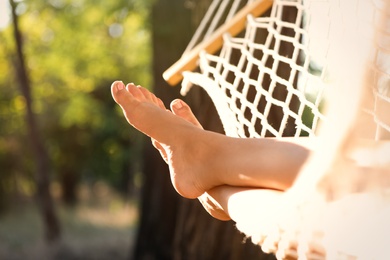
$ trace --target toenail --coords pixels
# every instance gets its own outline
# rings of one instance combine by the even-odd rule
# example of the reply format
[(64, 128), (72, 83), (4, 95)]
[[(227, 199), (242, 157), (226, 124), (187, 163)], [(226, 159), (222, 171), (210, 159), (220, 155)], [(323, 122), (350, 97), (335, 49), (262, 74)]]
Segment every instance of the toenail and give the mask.
[(124, 89), (124, 83), (121, 81), (120, 81), (116, 83), (117, 90), (121, 90)]
[(176, 104), (174, 104), (177, 109), (181, 109), (183, 106), (182, 102), (179, 100), (174, 103)]

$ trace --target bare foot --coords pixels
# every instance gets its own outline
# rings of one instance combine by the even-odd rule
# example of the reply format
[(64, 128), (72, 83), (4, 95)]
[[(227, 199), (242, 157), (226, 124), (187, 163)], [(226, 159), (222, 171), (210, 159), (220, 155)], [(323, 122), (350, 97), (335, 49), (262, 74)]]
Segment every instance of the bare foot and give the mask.
[(177, 192), (184, 197), (189, 198), (197, 198), (207, 190), (219, 184), (217, 180), (206, 171), (202, 162), (206, 161), (205, 158), (210, 158), (206, 153), (211, 150), (202, 140), (203, 130), (193, 115), (186, 112), (187, 106), (180, 112), (180, 101), (174, 101), (175, 106), (174, 111), (181, 115), (177, 116), (166, 109), (161, 101), (153, 94), (140, 86), (129, 84), (125, 87), (122, 82), (117, 81), (112, 84), (111, 90), (113, 98), (121, 107), (128, 122), (137, 129), (152, 138), (153, 143), (159, 150), (169, 166), (171, 179), (173, 185)]
[[(214, 190), (219, 189), (221, 186), (214, 188), (209, 191), (203, 193), (198, 199), (206, 211), (213, 217), (220, 220), (226, 221), (231, 219), (230, 217), (224, 210), (218, 201), (214, 199), (211, 194), (215, 193)], [(190, 107), (183, 101), (179, 99), (177, 99), (171, 102), (170, 106), (172, 113), (180, 117), (189, 122), (200, 129), (203, 129), (202, 125), (199, 122), (193, 113)], [(159, 150), (161, 155), (168, 164), (168, 160), (167, 151), (165, 151), (163, 146), (156, 140), (152, 139), (153, 145)]]
[[(114, 100), (120, 105), (127, 120), (131, 125), (140, 131), (149, 136), (165, 143), (169, 142), (172, 136), (169, 132), (169, 127), (161, 127), (172, 121), (176, 121), (173, 115), (165, 109), (163, 102), (150, 92), (141, 86), (136, 86), (131, 83), (124, 86), (123, 82), (117, 81), (112, 84), (111, 90)], [(186, 125), (191, 125), (183, 120), (182, 119), (180, 123)]]
[[(198, 199), (206, 211), (213, 217), (220, 220), (226, 221), (231, 219), (229, 215), (225, 211), (220, 204), (212, 195), (216, 189), (221, 189), (224, 187), (220, 186), (212, 189), (202, 194)], [(196, 126), (201, 129), (203, 129), (202, 125), (199, 122), (193, 113), (190, 107), (183, 101), (179, 99), (175, 99), (177, 100), (172, 101), (170, 107), (172, 112), (176, 115), (182, 118)]]

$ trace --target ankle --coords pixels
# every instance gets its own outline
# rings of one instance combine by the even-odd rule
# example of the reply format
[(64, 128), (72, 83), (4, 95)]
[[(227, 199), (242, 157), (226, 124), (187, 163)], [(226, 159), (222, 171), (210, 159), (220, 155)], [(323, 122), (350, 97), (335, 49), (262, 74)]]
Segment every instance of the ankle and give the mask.
[(225, 159), (224, 154), (226, 150), (226, 145), (219, 143), (221, 142), (219, 134), (203, 130), (201, 137), (197, 139), (196, 151), (193, 152), (197, 155), (197, 160), (200, 162), (204, 162), (199, 166), (202, 167), (200, 172), (204, 181), (206, 190), (225, 184), (222, 177), (225, 173), (225, 167), (226, 163)]

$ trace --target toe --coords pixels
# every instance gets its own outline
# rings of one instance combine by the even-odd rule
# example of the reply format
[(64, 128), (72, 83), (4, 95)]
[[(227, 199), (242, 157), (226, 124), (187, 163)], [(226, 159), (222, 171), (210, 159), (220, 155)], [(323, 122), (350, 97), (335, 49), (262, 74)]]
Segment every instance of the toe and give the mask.
[[(117, 104), (121, 107), (124, 112), (125, 116), (128, 121), (131, 119), (126, 116), (128, 116), (135, 113), (131, 113), (131, 111), (135, 111), (135, 110), (139, 104), (140, 98), (138, 98), (134, 95), (142, 95), (143, 97), (143, 94), (139, 92), (137, 94), (137, 90), (130, 92), (129, 90), (128, 92), (129, 86), (125, 87), (122, 81), (116, 81), (111, 85), (111, 90), (113, 98)], [(131, 86), (130, 89), (132, 88)]]
[(171, 104), (171, 109), (174, 114), (181, 117), (182, 118), (196, 126), (202, 128), (201, 124), (199, 122), (196, 118), (191, 109), (185, 102), (179, 99), (175, 99)]
[(129, 93), (134, 97), (137, 99), (141, 99), (141, 100), (145, 98), (145, 97), (143, 93), (140, 88), (141, 87), (136, 86), (132, 83), (130, 83), (126, 85), (126, 88)]
[(121, 81), (114, 81), (111, 86), (111, 90), (112, 96), (116, 103), (121, 104), (124, 102), (124, 99), (126, 95), (125, 86), (123, 82)]
[(158, 98), (151, 92), (145, 88), (141, 86), (137, 86), (137, 87), (142, 93), (146, 100), (147, 101), (152, 103), (156, 105), (161, 108), (161, 109), (166, 110), (166, 109), (162, 101)]
[(161, 99), (156, 97), (156, 101), (158, 105), (161, 109), (166, 109), (166, 108), (162, 100)]
[(153, 94), (145, 88), (144, 88), (141, 86), (137, 86), (137, 87), (139, 90), (147, 100), (152, 101), (153, 99)]

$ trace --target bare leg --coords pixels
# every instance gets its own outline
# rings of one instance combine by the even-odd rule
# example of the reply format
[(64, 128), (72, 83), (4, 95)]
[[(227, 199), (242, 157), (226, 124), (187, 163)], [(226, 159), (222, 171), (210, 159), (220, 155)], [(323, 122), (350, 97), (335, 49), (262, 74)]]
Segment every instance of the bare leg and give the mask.
[(166, 160), (169, 165), (172, 183), (178, 193), (187, 198), (196, 198), (211, 188), (221, 185), (260, 187), (283, 190), (291, 186), (300, 168), (306, 159), (309, 153), (307, 149), (287, 141), (281, 141), (269, 139), (246, 139), (232, 138), (219, 134), (203, 130), (191, 123), (173, 114), (165, 109), (161, 101), (144, 88), (130, 84), (125, 88), (122, 82), (114, 82), (112, 86), (112, 94), (114, 99), (122, 108), (127, 121), (140, 131), (154, 139), (156, 144), (161, 146), (165, 152)]

